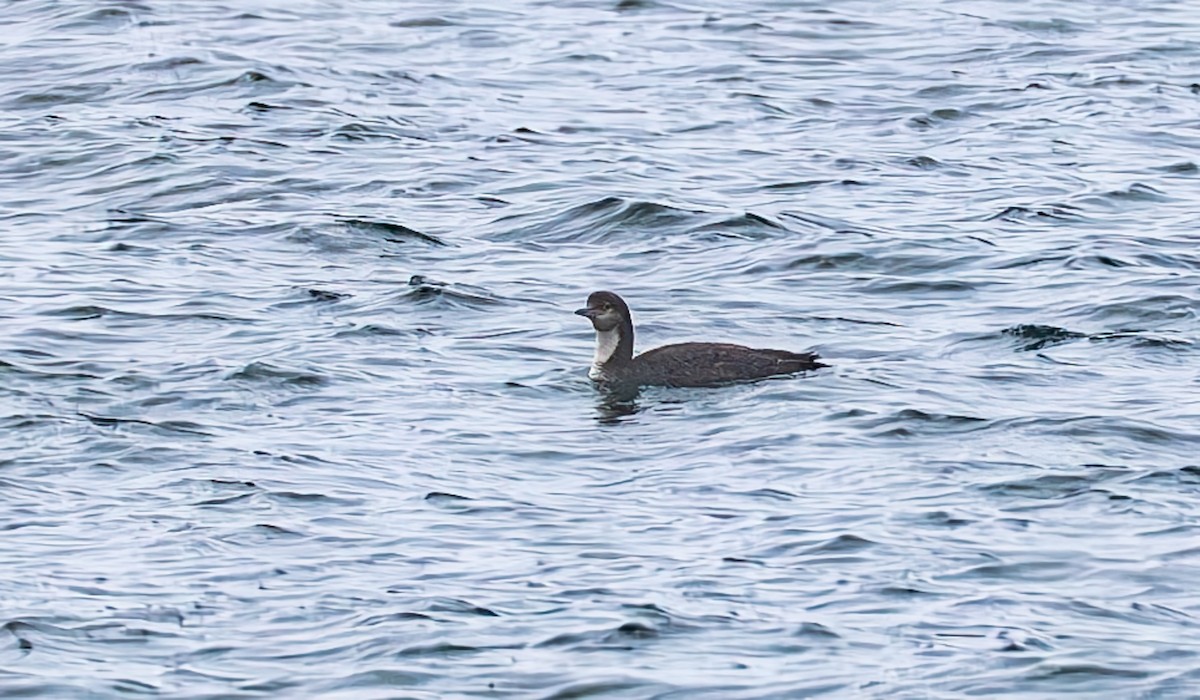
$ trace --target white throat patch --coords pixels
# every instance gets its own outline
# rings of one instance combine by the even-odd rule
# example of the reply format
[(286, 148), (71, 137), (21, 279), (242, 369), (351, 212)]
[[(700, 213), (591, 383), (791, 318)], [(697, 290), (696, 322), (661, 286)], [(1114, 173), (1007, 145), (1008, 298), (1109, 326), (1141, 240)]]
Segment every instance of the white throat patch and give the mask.
[(596, 345), (592, 365), (589, 371), (589, 378), (596, 380), (600, 379), (603, 374), (602, 365), (610, 359), (617, 349), (620, 339), (619, 329), (614, 328), (607, 331), (596, 331)]

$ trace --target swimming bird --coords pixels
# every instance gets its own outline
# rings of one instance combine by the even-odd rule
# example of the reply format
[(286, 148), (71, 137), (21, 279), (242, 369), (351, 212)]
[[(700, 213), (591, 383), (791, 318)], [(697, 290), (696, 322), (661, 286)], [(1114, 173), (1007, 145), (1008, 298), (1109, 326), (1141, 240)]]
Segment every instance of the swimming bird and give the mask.
[(586, 307), (576, 310), (575, 314), (589, 318), (596, 332), (596, 346), (589, 377), (600, 385), (618, 387), (656, 386), (679, 387), (709, 387), (811, 370), (827, 366), (819, 361), (817, 353), (797, 353), (783, 350), (757, 349), (735, 344), (699, 342), (690, 342), (666, 345), (634, 356), (634, 328), (630, 309), (621, 297), (611, 291), (597, 291), (588, 296)]

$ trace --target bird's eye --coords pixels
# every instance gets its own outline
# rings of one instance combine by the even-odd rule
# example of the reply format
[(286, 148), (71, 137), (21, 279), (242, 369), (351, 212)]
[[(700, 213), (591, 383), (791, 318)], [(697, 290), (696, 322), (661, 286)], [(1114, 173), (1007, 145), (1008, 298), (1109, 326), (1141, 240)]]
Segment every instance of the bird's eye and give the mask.
[(608, 312), (612, 310), (612, 305), (608, 303), (605, 303), (602, 308), (606, 312)]

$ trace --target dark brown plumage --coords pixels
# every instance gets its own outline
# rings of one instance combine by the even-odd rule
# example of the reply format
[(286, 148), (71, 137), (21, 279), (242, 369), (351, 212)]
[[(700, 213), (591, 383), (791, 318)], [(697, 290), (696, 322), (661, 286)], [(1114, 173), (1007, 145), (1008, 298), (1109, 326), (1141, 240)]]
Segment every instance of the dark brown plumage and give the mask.
[(736, 344), (691, 342), (666, 345), (633, 357), (634, 331), (631, 312), (622, 298), (613, 292), (600, 291), (590, 294), (586, 307), (574, 312), (590, 319), (597, 334), (597, 346), (589, 376), (600, 384), (622, 386), (708, 387), (806, 371), (828, 366), (819, 362), (816, 353), (797, 353), (781, 350), (752, 348)]

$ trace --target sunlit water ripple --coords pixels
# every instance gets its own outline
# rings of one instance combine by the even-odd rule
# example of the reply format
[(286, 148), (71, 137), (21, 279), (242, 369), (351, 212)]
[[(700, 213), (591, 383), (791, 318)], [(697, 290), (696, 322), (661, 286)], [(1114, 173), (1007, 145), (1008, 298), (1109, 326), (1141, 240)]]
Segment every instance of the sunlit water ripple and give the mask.
[[(66, 0), (7, 4), (0, 86), (0, 397), (0, 695), (5, 697), (658, 698), (1191, 697), (1200, 686), (1200, 395), (1197, 376), (1200, 17), (1188, 3), (757, 1), (724, 9), (667, 0), (469, 3), (319, 2), (168, 3)], [(591, 329), (571, 312), (596, 288), (619, 290), (636, 310), (641, 348), (675, 340), (718, 339), (820, 352), (834, 366), (807, 376), (714, 390), (645, 390), (632, 405), (607, 402), (587, 382)]]

